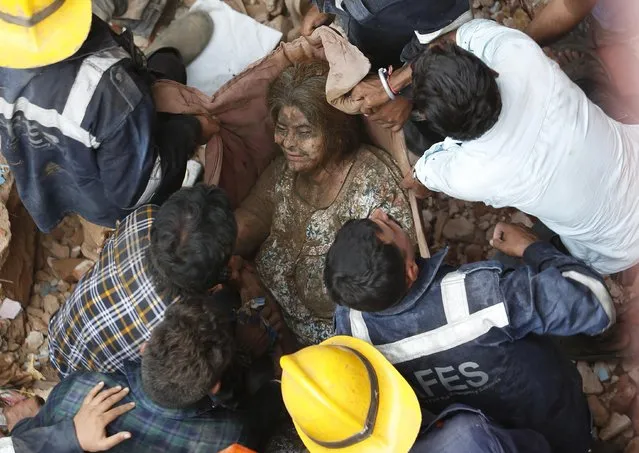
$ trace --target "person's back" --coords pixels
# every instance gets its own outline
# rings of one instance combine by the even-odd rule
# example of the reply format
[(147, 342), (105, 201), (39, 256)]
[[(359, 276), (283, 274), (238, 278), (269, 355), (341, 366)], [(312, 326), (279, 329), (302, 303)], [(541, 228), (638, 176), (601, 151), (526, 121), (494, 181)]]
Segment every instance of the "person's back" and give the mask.
[(639, 157), (639, 127), (623, 125), (611, 119), (584, 94), (526, 34), (483, 20), (476, 20), (461, 27), (457, 33), (457, 45), (472, 52), (498, 74), (496, 80), (502, 104), (498, 120), (490, 129), (477, 138), (445, 143), (443, 147), (433, 147), (417, 165), (417, 176), (430, 187), (461, 199), (485, 202), (496, 207), (513, 206), (537, 217), (560, 236), (571, 253), (587, 262), (602, 272), (610, 273), (629, 267), (639, 259), (638, 200), (633, 196), (639, 189), (635, 163)]
[(50, 349), (50, 361), (63, 378), (75, 371), (86, 370), (105, 372), (123, 371), (123, 361), (138, 359), (141, 345), (150, 338), (151, 331), (163, 320), (166, 308), (188, 295), (205, 294), (219, 283), (226, 271), (236, 234), (236, 227), (228, 196), (220, 189), (199, 184), (191, 188), (184, 188), (172, 195), (161, 207), (145, 205), (131, 212), (105, 243), (98, 262), (80, 280), (70, 297), (52, 317), (48, 329)]
[(522, 256), (527, 265), (508, 273), (497, 261), (478, 262), (455, 269), (443, 264), (446, 252), (440, 252), (429, 259), (416, 262), (403, 230), (379, 209), (368, 219), (348, 222), (340, 231), (328, 254), (325, 275), (328, 292), (338, 305), (336, 316), (336, 333), (355, 336), (371, 343), (392, 363), (411, 384), (424, 407), (436, 412), (455, 402), (478, 408), (505, 427), (531, 429), (543, 434), (556, 452), (586, 452), (591, 441), (589, 409), (581, 389), (581, 379), (573, 364), (558, 351), (545, 335), (599, 334), (615, 321), (612, 301), (599, 276), (581, 263), (513, 226), (498, 224), (493, 242), (499, 244), (504, 234), (504, 251), (513, 243), (518, 244), (516, 256)]
[(168, 308), (166, 318), (153, 331), (150, 340), (145, 344), (140, 362), (125, 362), (123, 371), (109, 374), (94, 372), (77, 372), (62, 380), (53, 390), (44, 406), (35, 417), (19, 422), (13, 430), (17, 434), (35, 428), (54, 425), (75, 415), (88, 391), (101, 381), (109, 388), (119, 386), (130, 389), (129, 394), (121, 403), (135, 402), (135, 408), (112, 422), (107, 429), (108, 435), (121, 431), (131, 433), (131, 438), (109, 451), (127, 453), (170, 453), (217, 452), (236, 442), (258, 450), (276, 421), (281, 405), (278, 386), (267, 382), (252, 395), (234, 395), (232, 402), (226, 397), (227, 385), (224, 376), (231, 368), (236, 350), (232, 324), (226, 315), (219, 313), (209, 296), (191, 297)]
[[(79, 49), (71, 56), (57, 63), (33, 68), (15, 69), (0, 66), (0, 79), (4, 82), (0, 96), (0, 135), (3, 153), (15, 174), (21, 198), (41, 230), (48, 231), (56, 225), (67, 212), (78, 212), (90, 222), (111, 226), (115, 220), (125, 216), (124, 208), (133, 207), (143, 194), (155, 161), (154, 151), (149, 144), (155, 113), (150, 87), (137, 71), (135, 58), (117, 43), (107, 24), (94, 15), (88, 36)], [(134, 111), (141, 133), (131, 128), (125, 137), (121, 128), (135, 126), (126, 121)], [(127, 154), (121, 153), (117, 144), (130, 150)]]

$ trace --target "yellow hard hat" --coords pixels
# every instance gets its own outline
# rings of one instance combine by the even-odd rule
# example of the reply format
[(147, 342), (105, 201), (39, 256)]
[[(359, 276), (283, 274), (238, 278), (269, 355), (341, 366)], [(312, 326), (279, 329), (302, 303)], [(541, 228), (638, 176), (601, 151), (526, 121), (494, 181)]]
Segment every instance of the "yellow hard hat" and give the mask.
[(336, 336), (316, 345), (305, 348), (294, 354), (282, 357), (280, 363), (283, 370), (281, 384), (284, 402), (299, 435), (310, 452), (364, 452), (369, 453), (383, 452), (406, 453), (413, 446), (421, 425), (421, 411), (416, 395), (410, 386), (394, 367), (371, 345), (361, 340), (345, 336)]
[(92, 0), (0, 0), (0, 35), (2, 39), (2, 50), (0, 54), (0, 66), (17, 69), (40, 67), (58, 62), (72, 55), (81, 47), (89, 32), (92, 19)]

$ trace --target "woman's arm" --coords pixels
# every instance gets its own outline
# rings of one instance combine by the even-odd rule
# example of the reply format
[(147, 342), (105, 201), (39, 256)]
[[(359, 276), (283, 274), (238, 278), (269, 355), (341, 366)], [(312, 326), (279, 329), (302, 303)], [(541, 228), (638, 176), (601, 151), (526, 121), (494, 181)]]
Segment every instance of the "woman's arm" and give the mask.
[(271, 163), (260, 177), (248, 196), (236, 210), (235, 215), (238, 228), (238, 233), (236, 243), (235, 254), (244, 257), (248, 257), (254, 254), (270, 233), (275, 204), (274, 196), (276, 184), (282, 170), (282, 160), (277, 159)]

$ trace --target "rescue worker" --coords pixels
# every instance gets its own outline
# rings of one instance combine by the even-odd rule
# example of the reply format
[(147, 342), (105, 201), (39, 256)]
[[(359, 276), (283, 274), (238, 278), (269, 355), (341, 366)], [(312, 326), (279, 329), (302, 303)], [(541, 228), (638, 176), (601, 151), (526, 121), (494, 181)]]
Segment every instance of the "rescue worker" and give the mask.
[(153, 45), (147, 60), (133, 44), (130, 33), (115, 35), (109, 25), (91, 13), (91, 1), (55, 0), (0, 0), (0, 35), (4, 41), (0, 56), (0, 148), (15, 177), (19, 196), (41, 231), (47, 232), (56, 226), (66, 214), (75, 212), (90, 222), (111, 228), (136, 207), (148, 202), (159, 203), (180, 187), (186, 170), (187, 160), (212, 133), (209, 118), (183, 115), (157, 114), (150, 87), (156, 78), (168, 78), (181, 83), (186, 83), (185, 66), (202, 51), (212, 35), (212, 21), (205, 12), (193, 12), (174, 22)]
[(522, 259), (526, 265), (508, 271), (496, 260), (468, 264), (456, 269), (444, 264), (447, 250), (443, 250), (426, 260), (416, 259), (414, 249), (404, 230), (380, 208), (368, 218), (347, 222), (338, 233), (326, 259), (325, 281), (330, 298), (338, 304), (335, 315), (337, 334), (354, 336), (370, 342), (392, 363), (411, 384), (424, 408), (438, 412), (455, 402), (478, 408), (504, 426), (537, 431), (543, 435), (555, 453), (586, 453), (592, 445), (591, 418), (578, 371), (545, 335), (568, 336), (579, 334), (599, 335), (614, 323), (615, 311), (612, 299), (599, 275), (580, 261), (563, 254), (548, 243), (540, 241), (531, 231), (517, 225), (497, 224), (491, 243), (501, 252)]
[(437, 416), (426, 411), (421, 414), (417, 397), (408, 383), (385, 357), (369, 343), (352, 337), (338, 336), (281, 358), (283, 399), (297, 431), (310, 453), (332, 451), (336, 452), (403, 453), (410, 451), (420, 453), (551, 453), (548, 444), (540, 434), (526, 429), (507, 430), (496, 425), (480, 411), (458, 404), (449, 407)]

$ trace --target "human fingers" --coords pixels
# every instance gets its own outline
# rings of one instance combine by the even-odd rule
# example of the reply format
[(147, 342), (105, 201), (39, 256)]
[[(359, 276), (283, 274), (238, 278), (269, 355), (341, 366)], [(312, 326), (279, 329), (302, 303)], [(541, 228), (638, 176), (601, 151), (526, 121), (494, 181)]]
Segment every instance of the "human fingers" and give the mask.
[(98, 407), (99, 411), (103, 413), (105, 412), (118, 402), (128, 395), (129, 391), (129, 388), (124, 388), (110, 395), (102, 401)]
[(109, 450), (126, 440), (131, 438), (131, 433), (127, 432), (120, 432), (98, 442), (97, 449), (91, 451), (105, 451)]
[(131, 410), (136, 406), (135, 402), (130, 402), (116, 407), (105, 412), (103, 418), (105, 425), (107, 425), (123, 414)]
[(89, 404), (97, 394), (104, 386), (104, 382), (100, 382), (94, 386), (88, 393), (85, 397), (83, 401), (83, 405)]
[(121, 391), (122, 387), (122, 386), (118, 385), (118, 386), (103, 390), (95, 396), (95, 397), (92, 402), (92, 404), (96, 406), (99, 405), (106, 399), (112, 395)]

